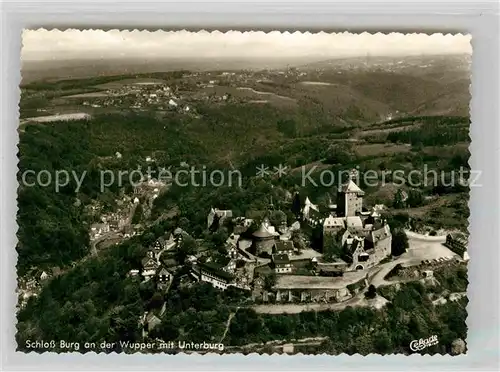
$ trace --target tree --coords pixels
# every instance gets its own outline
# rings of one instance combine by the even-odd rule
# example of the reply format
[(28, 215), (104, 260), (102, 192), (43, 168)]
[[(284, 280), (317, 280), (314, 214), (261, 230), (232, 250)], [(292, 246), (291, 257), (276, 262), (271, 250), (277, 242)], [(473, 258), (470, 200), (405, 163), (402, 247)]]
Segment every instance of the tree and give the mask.
[(277, 129), (287, 137), (293, 138), (297, 136), (297, 126), (296, 122), (292, 119), (281, 119), (277, 121)]
[(394, 351), (394, 348), (392, 344), (391, 338), (386, 330), (382, 330), (382, 331), (375, 335), (377, 336), (373, 338), (374, 340), (374, 347), (376, 352), (382, 354), (389, 353)]
[(164, 298), (162, 294), (159, 292), (155, 292), (157, 293), (154, 293), (149, 302), (149, 306), (148, 304), (149, 309), (160, 309), (164, 302)]
[(134, 212), (132, 219), (132, 224), (138, 224), (141, 222), (143, 215), (143, 208), (141, 204), (138, 204)]
[(264, 282), (264, 290), (265, 288), (268, 292), (269, 291), (273, 288), (276, 283), (277, 277), (276, 278), (276, 274), (273, 270), (273, 272), (266, 276), (265, 275)]
[(299, 216), (301, 212), (301, 203), (300, 194), (297, 192), (296, 192), (293, 197), (291, 211), (297, 216)]
[(391, 254), (394, 256), (398, 256), (406, 252), (406, 249), (409, 247), (408, 238), (404, 230), (402, 229), (397, 229), (393, 231), (392, 237), (391, 250)]
[(272, 211), (269, 216), (269, 223), (277, 228), (283, 224), (286, 223), (287, 220), (286, 215), (283, 211), (278, 210), (276, 211)]
[(351, 144), (345, 143), (336, 144), (332, 145), (328, 148), (324, 154), (326, 164), (340, 164), (345, 165), (350, 163), (354, 161), (356, 157), (356, 155)]
[(197, 245), (196, 241), (192, 238), (188, 236), (182, 238), (182, 240), (175, 254), (175, 257), (178, 262), (178, 263), (183, 264), (188, 256), (193, 255), (197, 250)]
[(343, 249), (340, 241), (336, 237), (336, 236), (332, 234), (326, 233), (323, 237), (323, 257), (324, 261), (328, 262), (332, 262), (336, 258), (340, 257), (343, 253)]
[(376, 288), (372, 283), (368, 288), (367, 293), (366, 291), (365, 297), (371, 299), (375, 298), (377, 294)]
[(399, 189), (395, 194), (393, 203), (393, 207), (396, 209), (401, 209), (405, 207), (405, 203), (404, 201), (403, 194), (402, 190)]
[(410, 207), (418, 207), (422, 205), (424, 201), (423, 195), (420, 191), (415, 189), (412, 189), (409, 191), (407, 203)]
[(303, 237), (301, 235), (300, 231), (296, 230), (292, 232), (292, 236), (291, 239), (293, 243), (295, 248), (297, 249), (299, 253), (304, 249), (306, 248), (305, 246)]

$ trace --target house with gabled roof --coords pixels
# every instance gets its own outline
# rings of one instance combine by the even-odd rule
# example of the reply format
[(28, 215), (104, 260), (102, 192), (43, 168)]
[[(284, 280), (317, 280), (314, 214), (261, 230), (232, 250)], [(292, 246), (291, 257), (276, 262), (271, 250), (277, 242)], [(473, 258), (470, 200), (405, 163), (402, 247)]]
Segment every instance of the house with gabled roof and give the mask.
[(146, 322), (145, 326), (146, 326), (148, 332), (150, 332), (155, 328), (161, 324), (161, 319), (153, 312), (149, 312), (147, 315), (145, 320)]
[(468, 241), (468, 236), (461, 232), (454, 232), (447, 235), (445, 245), (452, 251), (465, 259), (467, 251)]
[(377, 264), (382, 260), (391, 254), (392, 235), (388, 224), (384, 224), (383, 226), (377, 229), (366, 232), (362, 232), (356, 229), (346, 229), (341, 239), (341, 243), (344, 250), (344, 255), (343, 259), (349, 264), (348, 271), (353, 270), (363, 270)]
[(168, 290), (168, 289), (173, 281), (173, 274), (163, 266), (158, 270), (156, 272), (156, 280), (158, 289), (163, 290)]
[(277, 274), (282, 274), (291, 273), (293, 268), (289, 257), (287, 254), (274, 254), (272, 257), (272, 261), (274, 269)]
[(304, 207), (302, 209), (302, 217), (309, 225), (313, 227), (323, 223), (325, 216), (320, 212), (319, 207), (315, 204), (312, 203), (308, 197), (306, 197), (306, 199), (304, 203)]
[(211, 284), (215, 288), (223, 290), (227, 289), (230, 286), (234, 279), (233, 275), (223, 270), (223, 267), (213, 263), (205, 263), (203, 264), (199, 264), (194, 268), (195, 274), (198, 278), (198, 280), (206, 282)]
[(164, 249), (165, 249), (166, 244), (166, 240), (162, 237), (159, 237), (153, 244), (153, 249), (156, 251), (160, 251)]
[(143, 258), (141, 262), (142, 264), (142, 274), (146, 281), (147, 280), (148, 280), (155, 276), (159, 265), (158, 261), (154, 258), (148, 256)]
[(323, 233), (326, 234), (337, 234), (337, 233), (345, 228), (345, 218), (341, 217), (336, 217), (329, 215), (323, 222)]
[(295, 252), (295, 248), (293, 242), (294, 241), (286, 240), (279, 240), (274, 243), (273, 250), (273, 254), (280, 254), (293, 255)]
[(173, 274), (164, 267), (162, 267), (157, 273), (159, 283), (160, 282), (166, 283), (169, 282), (173, 279)]

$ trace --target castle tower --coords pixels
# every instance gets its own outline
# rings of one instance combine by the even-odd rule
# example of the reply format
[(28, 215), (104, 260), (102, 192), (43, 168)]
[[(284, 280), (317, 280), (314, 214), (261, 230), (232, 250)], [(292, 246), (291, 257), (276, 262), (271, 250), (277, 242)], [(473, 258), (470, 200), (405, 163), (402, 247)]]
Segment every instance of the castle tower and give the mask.
[(362, 203), (364, 192), (354, 182), (350, 176), (349, 181), (345, 184), (340, 187), (338, 192), (337, 211), (337, 215), (346, 217), (351, 216), (355, 216), (362, 211)]

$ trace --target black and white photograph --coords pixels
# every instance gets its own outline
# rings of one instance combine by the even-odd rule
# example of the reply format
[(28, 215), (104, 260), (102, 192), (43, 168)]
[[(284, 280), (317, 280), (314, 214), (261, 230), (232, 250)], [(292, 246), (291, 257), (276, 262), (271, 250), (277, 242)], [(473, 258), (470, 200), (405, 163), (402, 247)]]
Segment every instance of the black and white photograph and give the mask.
[(185, 354), (381, 354), (438, 354), (456, 356), (467, 352), (467, 304), (470, 189), (481, 183), (481, 173), (469, 166), (472, 51), (471, 36), (464, 33), (380, 33), (255, 31), (170, 31), (47, 29), (25, 29), (22, 34), (17, 191), (17, 352)]

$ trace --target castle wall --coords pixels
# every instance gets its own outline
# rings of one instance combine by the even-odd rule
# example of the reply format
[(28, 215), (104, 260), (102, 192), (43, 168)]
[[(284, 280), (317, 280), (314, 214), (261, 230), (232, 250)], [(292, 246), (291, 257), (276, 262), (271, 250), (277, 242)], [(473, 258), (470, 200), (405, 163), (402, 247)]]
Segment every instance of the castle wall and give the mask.
[(346, 288), (341, 288), (339, 289), (333, 289), (329, 290), (321, 289), (314, 289), (292, 290), (277, 290), (276, 295), (276, 300), (279, 302), (290, 302), (296, 300), (303, 302), (321, 302), (325, 301), (330, 302), (339, 302), (344, 301), (351, 298), (351, 292)]

